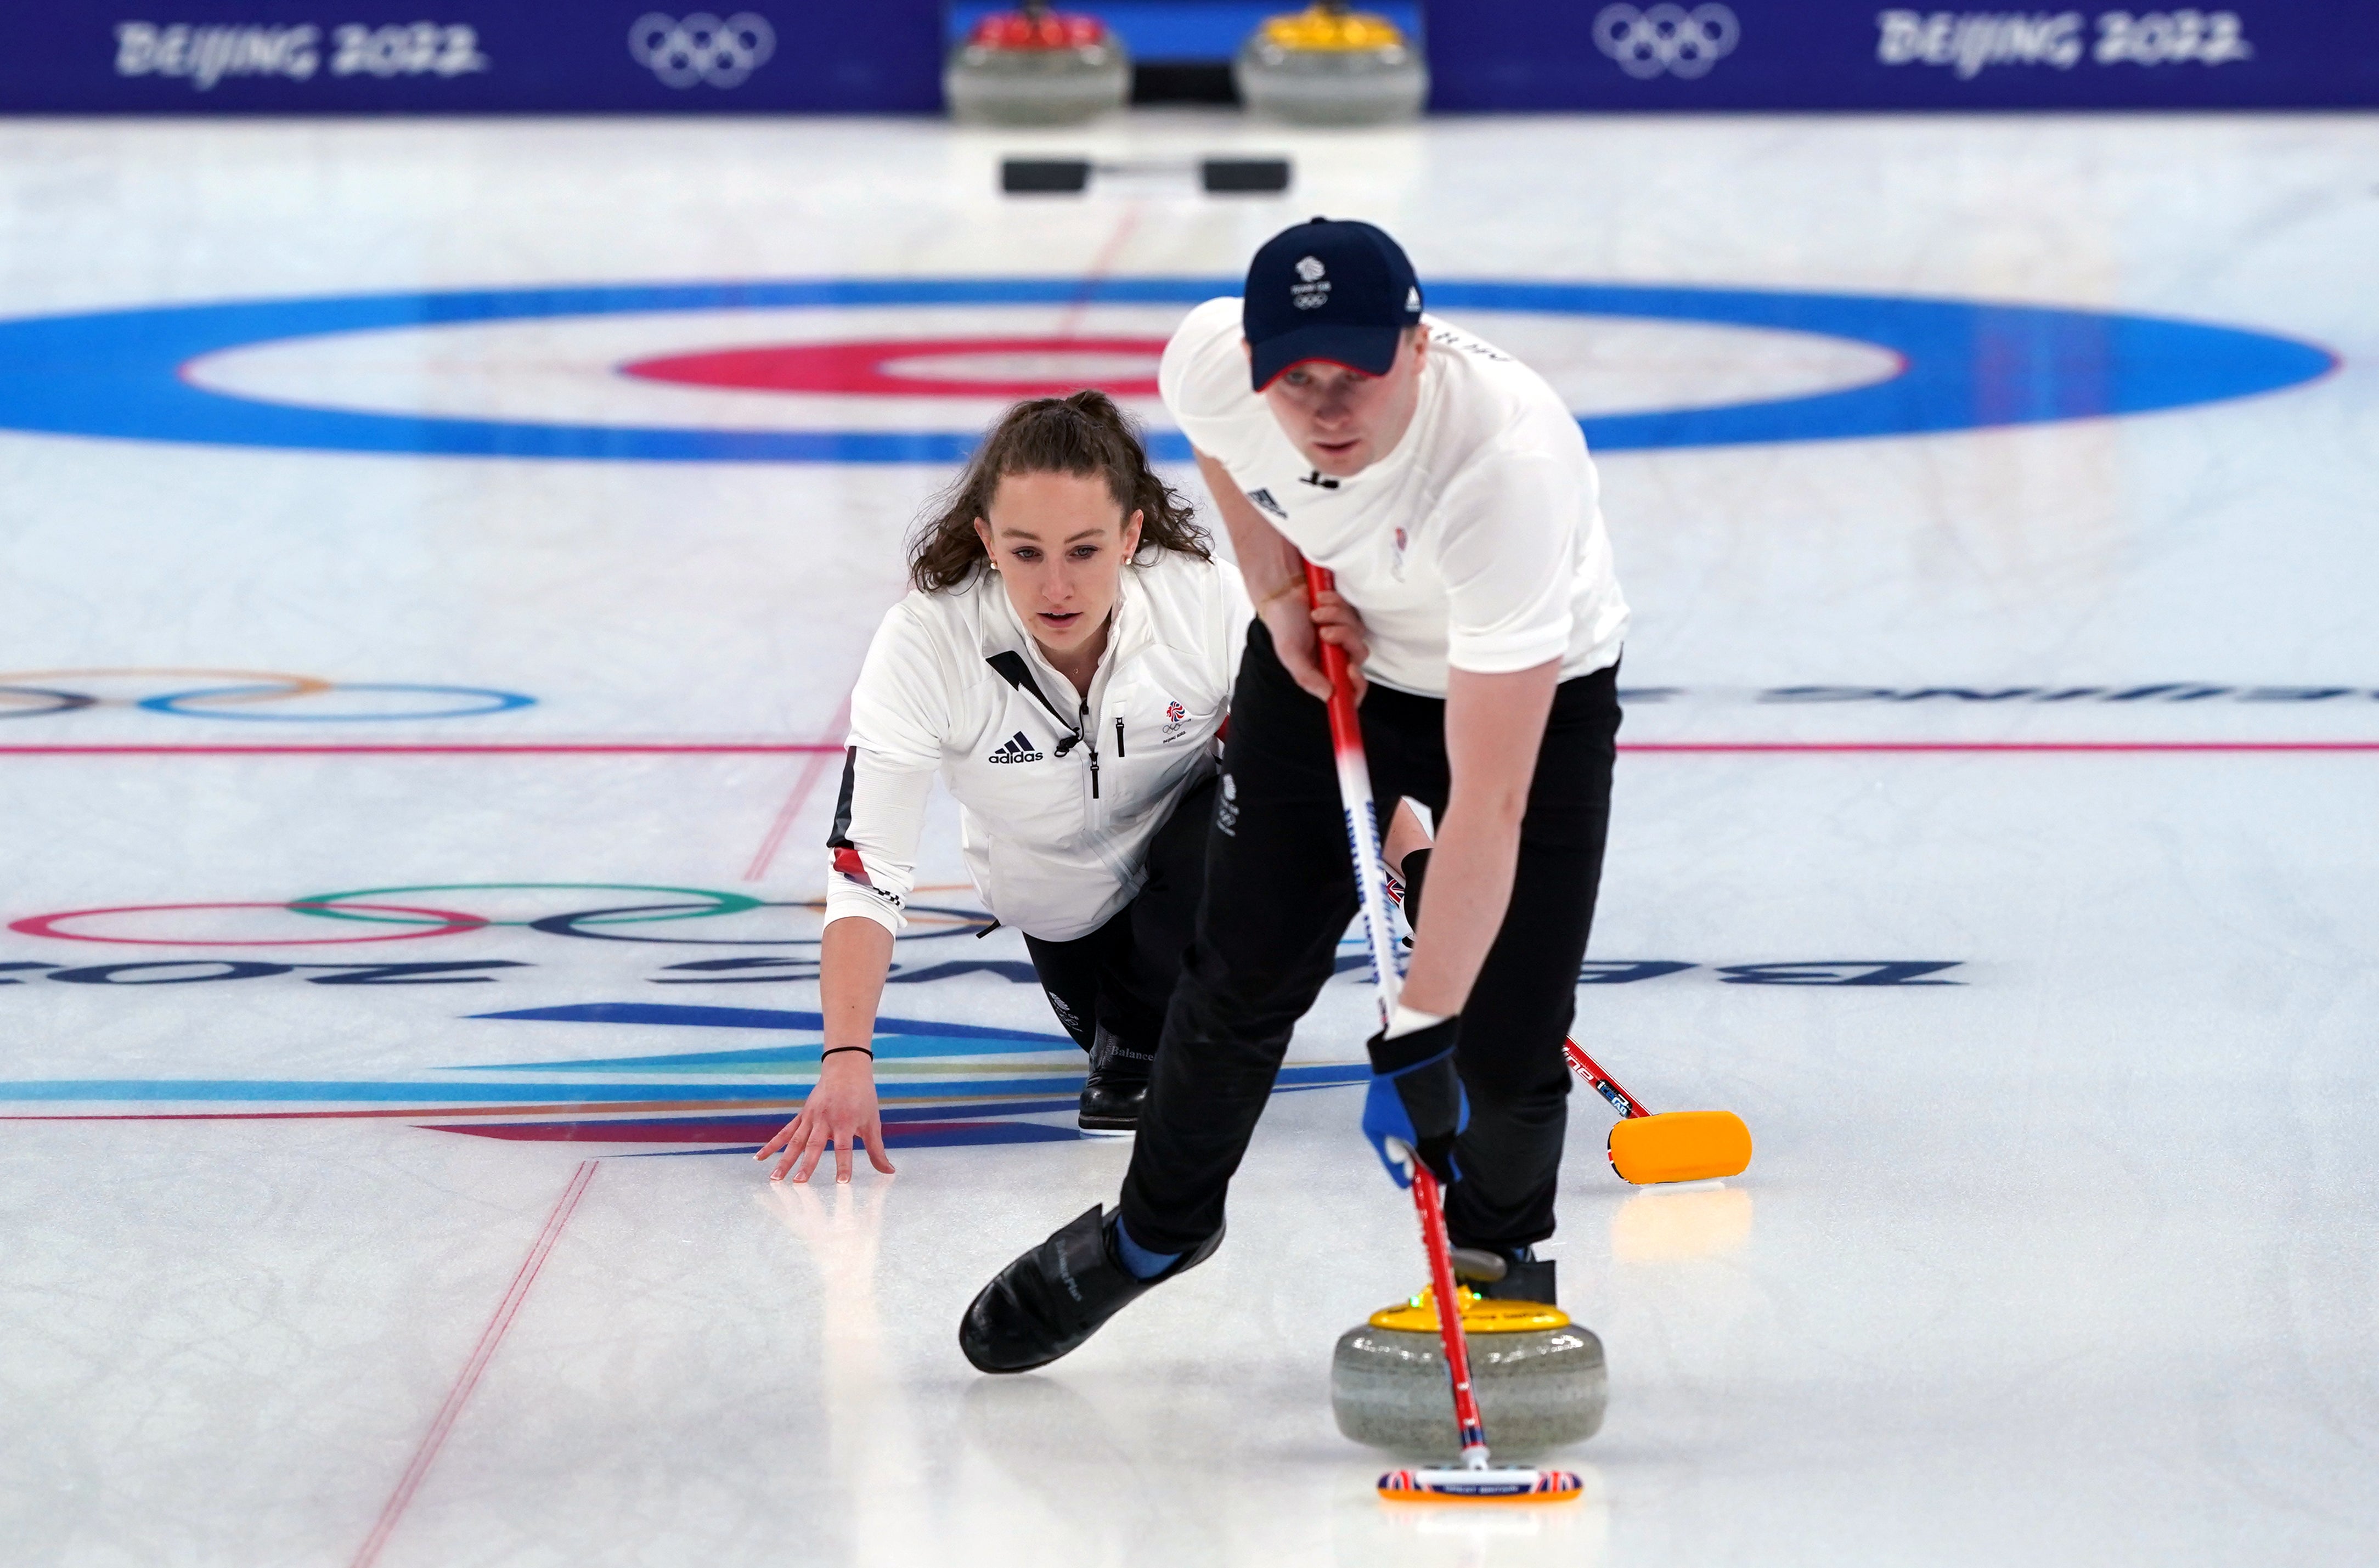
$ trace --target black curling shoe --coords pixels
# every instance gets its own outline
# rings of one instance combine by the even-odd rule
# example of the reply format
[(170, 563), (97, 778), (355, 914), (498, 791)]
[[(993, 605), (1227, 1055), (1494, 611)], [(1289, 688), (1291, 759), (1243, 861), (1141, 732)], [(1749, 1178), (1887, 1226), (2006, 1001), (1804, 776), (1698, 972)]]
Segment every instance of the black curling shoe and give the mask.
[(1086, 1132), (1105, 1136), (1129, 1136), (1135, 1133), (1148, 1088), (1146, 1076), (1104, 1075), (1093, 1070), (1081, 1092), (1078, 1127)]
[(1080, 1099), (1078, 1125), (1082, 1131), (1106, 1136), (1128, 1136), (1134, 1133), (1145, 1101), (1153, 1059), (1153, 1055), (1129, 1051), (1102, 1027)]
[(1468, 1285), (1482, 1298), (1513, 1300), (1557, 1306), (1554, 1260), (1537, 1259), (1529, 1247), (1512, 1250), (1495, 1248), (1455, 1247), (1452, 1248), (1452, 1268), (1457, 1278)]
[(996, 1373), (1026, 1371), (1053, 1362), (1084, 1343), (1108, 1319), (1154, 1285), (1174, 1277), (1211, 1257), (1224, 1238), (1221, 1230), (1149, 1281), (1137, 1280), (1121, 1262), (1115, 1241), (1116, 1216), (1094, 1205), (1004, 1268), (974, 1298), (962, 1318), (959, 1338), (965, 1357), (979, 1370)]
[(1554, 1260), (1535, 1258), (1528, 1248), (1522, 1248), (1522, 1258), (1507, 1260), (1505, 1272), (1501, 1278), (1477, 1286), (1480, 1295), (1486, 1298), (1521, 1301), (1558, 1306)]

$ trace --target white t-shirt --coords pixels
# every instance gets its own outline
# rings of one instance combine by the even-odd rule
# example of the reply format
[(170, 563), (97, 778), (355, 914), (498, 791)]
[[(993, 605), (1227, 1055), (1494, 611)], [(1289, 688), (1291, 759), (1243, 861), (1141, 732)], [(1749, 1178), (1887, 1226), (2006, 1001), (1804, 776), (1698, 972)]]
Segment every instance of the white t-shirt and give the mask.
[(1348, 478), (1321, 476), (1290, 442), (1250, 382), (1236, 296), (1201, 304), (1173, 335), (1163, 358), (1159, 384), (1165, 406), (1197, 450), (1221, 462), (1245, 494), (1309, 560), (1335, 573), (1337, 590), (1362, 614), (1371, 654), (1364, 668), (1370, 679), (1417, 694), (1443, 695), (1450, 667), (1479, 673), (1511, 672), (1559, 658), (1564, 680), (1612, 666), (1618, 659), (1628, 616), (1598, 502), (1598, 479), (1576, 419), (1548, 382), (1508, 355), (1431, 316), (1422, 319), (1431, 339), (1414, 422), (1387, 457)]

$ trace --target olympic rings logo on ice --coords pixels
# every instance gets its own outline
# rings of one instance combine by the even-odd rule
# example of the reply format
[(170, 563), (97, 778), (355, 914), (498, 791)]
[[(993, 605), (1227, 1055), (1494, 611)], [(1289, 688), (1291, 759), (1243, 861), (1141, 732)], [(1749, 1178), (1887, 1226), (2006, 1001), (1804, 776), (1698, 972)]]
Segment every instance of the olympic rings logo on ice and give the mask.
[[(107, 668), (0, 672), (0, 720), (48, 716), (105, 706), (127, 706), (181, 717), (247, 721), (297, 723), (397, 722), (478, 717), (532, 706), (537, 699), (522, 694), (478, 688), (393, 682), (345, 682), (310, 676), (233, 669)], [(429, 699), (429, 706), (324, 711), (308, 705), (293, 711), (272, 711), (269, 705), (335, 694), (408, 694)], [(206, 685), (139, 694), (156, 683), (204, 681)], [(128, 690), (113, 693), (78, 689), (91, 682), (123, 682)]]
[(1650, 80), (1667, 72), (1687, 79), (1704, 77), (1721, 58), (1735, 50), (1742, 31), (1736, 15), (1724, 4), (1702, 4), (1688, 10), (1681, 5), (1663, 3), (1643, 9), (1625, 4), (1608, 5), (1594, 18), (1593, 33), (1597, 47), (1634, 78)]
[[(505, 926), (565, 937), (651, 945), (747, 948), (817, 948), (824, 900), (771, 900), (739, 892), (655, 885), (497, 882), (382, 887), (314, 894), (280, 901), (185, 902), (91, 908), (30, 916), (9, 923), (6, 929), (24, 935), (103, 945), (184, 948), (321, 947), (420, 940)], [(139, 932), (142, 917), (267, 911), (306, 917), (284, 934), (187, 936)], [(611, 929), (738, 916), (769, 910), (798, 911), (793, 936), (773, 927), (755, 935), (705, 935), (633, 934)], [(636, 901), (608, 899), (594, 907), (539, 913), (531, 909), (494, 912), (453, 909), (453, 902), (495, 903), (486, 899), (452, 899), (445, 895), (548, 894), (559, 892), (628, 895)], [(981, 911), (911, 904), (902, 942), (976, 935), (993, 923)], [(342, 922), (366, 929), (340, 935), (309, 935), (308, 922)], [(779, 960), (730, 958), (681, 968), (742, 967)]]
[(766, 18), (745, 10), (722, 19), (707, 13), (694, 13), (681, 19), (658, 12), (643, 15), (630, 28), (627, 48), (636, 63), (652, 70), (663, 85), (682, 90), (703, 82), (719, 89), (735, 89), (772, 57), (777, 43), (773, 29)]

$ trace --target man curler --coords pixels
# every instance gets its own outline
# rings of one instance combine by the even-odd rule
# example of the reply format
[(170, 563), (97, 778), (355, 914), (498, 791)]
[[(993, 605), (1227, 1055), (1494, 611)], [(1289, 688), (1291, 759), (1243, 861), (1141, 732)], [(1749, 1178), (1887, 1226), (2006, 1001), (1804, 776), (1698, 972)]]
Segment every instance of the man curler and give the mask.
[[(1159, 382), (1227, 525), (1257, 615), (1238, 672), (1200, 920), (1170, 1006), (1119, 1208), (1090, 1210), (1008, 1264), (973, 1300), (960, 1325), (961, 1348), (982, 1370), (1020, 1371), (1063, 1357), (1135, 1297), (1210, 1257), (1224, 1236), (1226, 1196), (1295, 1026), (1333, 973), (1336, 947), (1357, 907), (1316, 646), (1326, 638), (1362, 659), (1361, 728), (1375, 799), (1425, 805), (1437, 823), (1409, 970), (1395, 1018), (1368, 1043), (1374, 1076), (1362, 1124), (1400, 1184), (1409, 1149), (1448, 1184), (1445, 1216), (1455, 1246), (1501, 1254), (1512, 1277), (1550, 1297), (1551, 1270), (1531, 1249), (1551, 1236), (1570, 1081), (1563, 1049), (1600, 882), (1618, 723), (1615, 678), (1628, 611), (1615, 579), (1592, 465), (1575, 418), (1551, 386), (1510, 355), (1423, 312), (1423, 289), (1397, 243), (1370, 223), (1316, 219), (1276, 235), (1252, 259), (1242, 296), (1194, 309), (1167, 345)], [(1336, 592), (1308, 607), (1303, 561), (1334, 573)]]

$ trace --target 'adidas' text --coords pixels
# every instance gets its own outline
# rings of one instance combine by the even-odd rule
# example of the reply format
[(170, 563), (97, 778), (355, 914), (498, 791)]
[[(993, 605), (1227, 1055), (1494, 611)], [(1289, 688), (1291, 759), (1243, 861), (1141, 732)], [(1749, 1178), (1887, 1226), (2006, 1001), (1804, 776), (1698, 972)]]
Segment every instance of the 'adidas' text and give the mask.
[(1024, 733), (1020, 730), (996, 751), (989, 754), (986, 760), (993, 764), (1014, 764), (1030, 763), (1044, 760), (1044, 754), (1035, 748)]

